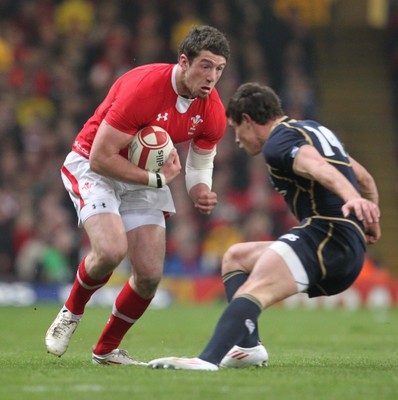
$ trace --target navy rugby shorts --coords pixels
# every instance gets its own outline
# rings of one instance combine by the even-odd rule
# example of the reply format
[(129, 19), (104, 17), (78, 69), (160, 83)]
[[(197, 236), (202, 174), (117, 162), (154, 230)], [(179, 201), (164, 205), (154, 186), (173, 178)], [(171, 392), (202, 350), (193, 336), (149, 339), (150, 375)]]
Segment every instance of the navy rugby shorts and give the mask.
[(300, 259), (307, 273), (310, 285), (306, 291), (309, 297), (328, 296), (342, 292), (352, 285), (358, 276), (362, 268), (366, 250), (365, 237), (360, 227), (354, 222), (341, 218), (316, 217), (304, 219), (299, 226), (292, 227), (287, 234), (281, 236), (277, 241), (283, 241), (291, 247)]

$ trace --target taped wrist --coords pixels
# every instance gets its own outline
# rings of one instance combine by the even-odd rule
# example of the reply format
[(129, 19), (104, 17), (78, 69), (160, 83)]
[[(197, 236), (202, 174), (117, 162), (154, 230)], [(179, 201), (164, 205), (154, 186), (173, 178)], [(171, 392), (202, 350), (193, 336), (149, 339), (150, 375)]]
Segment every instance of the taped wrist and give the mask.
[(157, 188), (161, 188), (166, 185), (166, 180), (164, 174), (157, 172), (148, 172), (148, 186), (150, 187)]
[(216, 154), (216, 148), (214, 148), (212, 152), (203, 155), (195, 153), (190, 146), (188, 153), (186, 162), (185, 173), (185, 179), (186, 187), (189, 194), (192, 187), (200, 183), (206, 184), (211, 191), (212, 183), (212, 177), (214, 164), (213, 163), (214, 158)]

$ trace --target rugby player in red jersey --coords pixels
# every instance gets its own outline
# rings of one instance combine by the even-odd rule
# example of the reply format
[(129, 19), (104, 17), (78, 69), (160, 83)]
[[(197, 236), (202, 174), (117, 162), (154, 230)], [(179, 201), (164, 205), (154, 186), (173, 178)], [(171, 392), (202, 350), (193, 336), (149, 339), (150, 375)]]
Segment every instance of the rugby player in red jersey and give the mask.
[(199, 213), (209, 214), (217, 204), (217, 194), (211, 191), (213, 164), (217, 144), (223, 136), (226, 126), (225, 110), (215, 87), (222, 74), (230, 55), (229, 43), (221, 32), (210, 26), (194, 27), (179, 45), (177, 64), (151, 64), (134, 68), (122, 76), (113, 84), (105, 98), (77, 136), (62, 168), (62, 179), (76, 209), (80, 226), (85, 228), (92, 248), (80, 263), (74, 283), (66, 302), (47, 332), (45, 340), (48, 353), (60, 356), (67, 350), (71, 338), (93, 293), (106, 284), (114, 270), (126, 255), (134, 267), (131, 276), (116, 298), (111, 315), (92, 353), (93, 364), (146, 364), (135, 360), (118, 347), (125, 334), (147, 309), (155, 293), (162, 275), (165, 252), (165, 215), (176, 212), (168, 184), (180, 173), (181, 165), (175, 149), (158, 173), (146, 171), (132, 164), (127, 157), (127, 149), (137, 131), (146, 126), (155, 125), (167, 130), (175, 144), (191, 140), (185, 167), (185, 180), (188, 193)]

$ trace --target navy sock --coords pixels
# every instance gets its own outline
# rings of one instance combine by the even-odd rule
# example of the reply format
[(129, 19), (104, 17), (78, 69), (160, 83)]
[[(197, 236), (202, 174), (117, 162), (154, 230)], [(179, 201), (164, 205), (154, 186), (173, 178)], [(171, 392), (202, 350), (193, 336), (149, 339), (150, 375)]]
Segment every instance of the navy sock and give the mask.
[(238, 343), (247, 335), (253, 334), (259, 316), (262, 310), (258, 303), (253, 299), (244, 296), (233, 299), (225, 310), (218, 322), (212, 337), (204, 350), (198, 357), (202, 359), (217, 365), (221, 362), (222, 359), (233, 346)]
[[(234, 295), (238, 289), (248, 278), (249, 274), (245, 272), (237, 270), (224, 275), (223, 280), (225, 291), (228, 302), (232, 302), (231, 301)], [(259, 336), (257, 323), (256, 322), (254, 332), (250, 335), (246, 335), (237, 345), (244, 348), (249, 348), (257, 346), (260, 341)]]
[(229, 303), (232, 299), (234, 295), (241, 285), (242, 287), (243, 283), (245, 283), (249, 275), (249, 274), (239, 270), (237, 271), (229, 272), (222, 277), (226, 295), (228, 301)]

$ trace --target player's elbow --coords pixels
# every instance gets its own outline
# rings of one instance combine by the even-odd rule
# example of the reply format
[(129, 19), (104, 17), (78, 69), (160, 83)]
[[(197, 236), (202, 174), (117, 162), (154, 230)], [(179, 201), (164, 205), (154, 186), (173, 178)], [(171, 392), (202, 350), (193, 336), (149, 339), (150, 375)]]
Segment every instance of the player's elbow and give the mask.
[(94, 154), (90, 154), (89, 159), (89, 165), (91, 170), (96, 173), (101, 174), (101, 173), (103, 170), (102, 165), (103, 165), (99, 157), (98, 157)]

